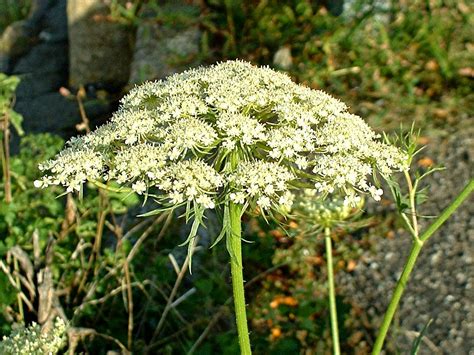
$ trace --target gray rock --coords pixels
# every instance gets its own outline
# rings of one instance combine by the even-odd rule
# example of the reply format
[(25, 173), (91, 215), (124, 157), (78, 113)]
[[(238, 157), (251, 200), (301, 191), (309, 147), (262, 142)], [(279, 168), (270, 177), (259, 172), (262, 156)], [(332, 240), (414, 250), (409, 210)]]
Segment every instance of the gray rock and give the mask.
[(67, 10), (68, 19), (70, 63), (69, 80), (71, 86), (76, 87), (91, 83), (102, 83), (113, 86), (120, 87), (128, 82), (132, 52), (132, 32), (130, 27), (114, 21), (109, 18), (109, 9), (103, 0), (82, 0), (80, 1), (68, 1)]
[[(201, 32), (198, 27), (192, 24), (176, 26), (169, 26), (160, 22), (155, 20), (156, 14), (147, 12), (148, 19), (142, 22), (137, 29), (135, 49), (131, 66), (130, 83), (139, 83), (147, 80), (163, 78), (173, 73), (178, 72), (193, 66), (197, 66), (200, 62), (199, 57)], [(192, 17), (193, 11), (195, 7), (191, 5), (184, 5), (179, 1), (174, 4), (166, 6), (166, 11), (170, 11), (176, 14), (184, 11)], [(151, 10), (144, 8), (145, 12)]]
[[(41, 39), (47, 42), (67, 42), (68, 38), (68, 28), (67, 13), (66, 9), (67, 5), (67, 0), (56, 0), (52, 2), (55, 3), (54, 6), (50, 6), (44, 15), (43, 20), (43, 24), (41, 31), (39, 35)], [(52, 3), (50, 0), (50, 4)]]
[[(12, 74), (19, 76), (21, 80), (16, 92), (17, 101), (52, 92), (57, 92), (60, 87), (66, 85), (67, 81), (68, 60), (67, 43), (63, 42), (49, 43), (42, 42), (33, 47), (27, 54), (19, 59), (13, 69)], [(28, 115), (24, 118), (28, 120)]]
[(27, 52), (34, 40), (26, 24), (26, 21), (18, 21), (7, 27), (0, 37), (0, 71), (3, 72), (8, 73), (11, 67), (13, 60), (18, 57)]
[(36, 43), (41, 39), (46, 40), (67, 41), (67, 25), (65, 8), (66, 0), (32, 0), (30, 13), (27, 19), (15, 22), (7, 27), (0, 38), (0, 71), (9, 73), (16, 59), (27, 53), (32, 47)]
[[(67, 79), (62, 73), (54, 72), (48, 73), (33, 73), (18, 75), (21, 80), (17, 88), (16, 93), (16, 98), (17, 102), (43, 95), (48, 93), (57, 92), (60, 87), (66, 85)], [(25, 118), (28, 119), (28, 116)]]
[(58, 72), (62, 73), (63, 77), (67, 75), (68, 61), (67, 43), (39, 43), (30, 50), (28, 54), (20, 58), (12, 71), (12, 74), (44, 74)]
[[(59, 134), (63, 136), (69, 136), (75, 132), (75, 125), (81, 122), (81, 118), (76, 100), (67, 99), (58, 93), (53, 92), (19, 101), (15, 104), (14, 110), (23, 115), (24, 119), (23, 127), (25, 131), (32, 133), (47, 132)], [(109, 104), (95, 100), (95, 101), (86, 102), (85, 108), (86, 112), (89, 117), (96, 117), (109, 113), (111, 108)]]

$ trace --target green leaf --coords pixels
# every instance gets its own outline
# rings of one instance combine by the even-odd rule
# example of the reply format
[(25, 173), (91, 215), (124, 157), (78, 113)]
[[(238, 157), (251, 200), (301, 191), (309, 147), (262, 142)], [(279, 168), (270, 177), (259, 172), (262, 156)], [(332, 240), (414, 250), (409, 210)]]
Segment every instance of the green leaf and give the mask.
[(7, 275), (6, 276), (3, 272), (1, 273), (0, 274), (0, 288), (3, 292), (0, 292), (0, 310), (1, 310), (6, 306), (11, 304), (15, 301), (17, 292), (16, 291), (9, 281)]
[(195, 285), (198, 290), (203, 294), (206, 295), (210, 295), (213, 291), (214, 282), (210, 279), (204, 278), (202, 279), (196, 280)]
[(421, 344), (422, 339), (431, 323), (432, 323), (433, 319), (430, 319), (425, 325), (422, 330), (418, 336), (414, 341), (410, 352), (411, 355), (417, 355)]
[(10, 121), (13, 126), (17, 132), (19, 136), (23, 136), (24, 135), (24, 131), (22, 128), (23, 116), (20, 114), (11, 109), (10, 109), (8, 113), (9, 115)]
[(429, 196), (429, 186), (427, 186), (422, 189), (417, 191), (415, 195), (415, 203), (417, 206), (422, 204), (428, 200)]

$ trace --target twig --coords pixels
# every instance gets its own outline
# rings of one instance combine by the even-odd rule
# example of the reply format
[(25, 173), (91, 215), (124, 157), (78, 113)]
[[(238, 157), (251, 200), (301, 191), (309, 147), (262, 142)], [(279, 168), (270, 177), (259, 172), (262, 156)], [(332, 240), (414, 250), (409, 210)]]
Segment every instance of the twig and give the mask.
[[(17, 275), (16, 276), (16, 286), (18, 290), (21, 290), (21, 286), (19, 277), (18, 276), (18, 263), (17, 258), (14, 257), (13, 259), (14, 267), (14, 271)], [(24, 317), (24, 313), (21, 295), (19, 292), (17, 295), (17, 299), (19, 311), (22, 323), (25, 319)]]
[[(431, 350), (432, 354), (436, 354), (438, 355), (442, 354), (442, 352), (430, 339), (423, 335), (422, 340), (427, 346)], [(413, 339), (415, 339), (419, 337), (420, 336), (420, 332), (414, 331), (410, 331), (408, 330), (404, 332), (407, 336)]]
[(195, 287), (193, 287), (187, 291), (173, 302), (171, 305), (171, 308), (175, 308), (181, 303), (191, 296), (197, 291)]
[(91, 132), (91, 131), (89, 123), (91, 123), (90, 122), (85, 111), (84, 106), (82, 100), (86, 95), (85, 89), (81, 85), (76, 96), (76, 98), (79, 108), (80, 114), (82, 121), (82, 123), (76, 125), (76, 130), (81, 131), (85, 130), (87, 134)]
[(159, 340), (156, 342), (148, 346), (148, 348), (153, 348), (166, 343), (175, 338), (181, 334), (193, 328), (198, 324), (202, 322), (201, 320), (198, 320), (194, 322), (187, 325), (171, 335)]
[[(105, 302), (110, 298), (122, 292), (124, 288), (124, 286), (122, 285), (112, 290), (101, 298), (91, 300), (84, 302), (80, 305), (74, 310), (73, 315), (75, 316), (87, 306), (100, 304)], [(145, 281), (141, 283), (137, 281), (136, 282), (132, 282), (131, 285), (133, 287), (146, 283)]]
[(1, 152), (2, 163), (4, 178), (5, 201), (8, 205), (12, 200), (11, 185), (10, 160), (10, 147), (9, 140), (10, 136), (9, 121), (9, 117), (8, 112), (5, 112), (3, 119), (3, 135)]
[(127, 306), (128, 316), (128, 335), (127, 340), (128, 340), (127, 344), (130, 351), (132, 351), (132, 339), (134, 322), (133, 315), (133, 297), (132, 292), (130, 275), (129, 266), (127, 259), (125, 257), (124, 266), (124, 271), (126, 283), (127, 292), (128, 308)]
[[(153, 225), (146, 229), (143, 233), (138, 239), (132, 248), (127, 257), (128, 262), (130, 263), (137, 252), (139, 247), (143, 242), (146, 237), (150, 235), (153, 229), (158, 222), (161, 222), (164, 217), (162, 216), (158, 217), (153, 224)], [(120, 269), (121, 265), (116, 265), (108, 271), (108, 273), (99, 281), (103, 282), (107, 280), (111, 277), (116, 274), (119, 269)], [(88, 291), (83, 300), (87, 302), (92, 296), (97, 288), (98, 282), (94, 281), (90, 287)], [(165, 232), (168, 224), (167, 223), (170, 218), (165, 223), (165, 224), (162, 228), (159, 235), (158, 235), (157, 239), (161, 239)]]
[(131, 354), (123, 344), (117, 339), (109, 335), (97, 332), (95, 329), (89, 328), (80, 328), (72, 327), (68, 329), (69, 347), (68, 354), (73, 355), (75, 352), (75, 348), (77, 347), (78, 341), (90, 336), (98, 336), (111, 341), (118, 345), (122, 351), (122, 354), (127, 355)]
[(134, 323), (133, 312), (133, 297), (131, 284), (130, 271), (129, 266), (128, 259), (123, 248), (123, 237), (122, 228), (117, 225), (114, 215), (112, 214), (112, 218), (114, 225), (114, 230), (116, 234), (118, 239), (118, 243), (117, 247), (123, 255), (124, 259), (123, 264), (123, 269), (125, 277), (125, 283), (127, 306), (128, 317), (127, 338), (127, 344), (130, 351), (132, 350), (132, 339)]
[(22, 288), (18, 288), (15, 279), (14, 279), (12, 274), (3, 262), (4, 261), (0, 260), (0, 268), (6, 275), (11, 285), (16, 289), (18, 293), (18, 297), (27, 305), (30, 311), (34, 311), (34, 308), (32, 304), (28, 299), (21, 289)]
[[(145, 240), (152, 232), (157, 224), (161, 223), (165, 217), (169, 217), (165, 214), (163, 214), (156, 218), (153, 222), (142, 234), (135, 243), (131, 249), (127, 257), (127, 262), (131, 262), (138, 250)], [(158, 238), (162, 239), (159, 237), (164, 234), (163, 231), (167, 228), (166, 224), (164, 225), (158, 237)]]
[[(150, 341), (151, 345), (147, 346), (147, 352), (154, 345), (153, 343), (160, 332), (164, 324), (166, 317), (171, 309), (172, 302), (176, 295), (178, 289), (183, 279), (188, 267), (190, 258), (189, 259), (189, 253), (186, 257), (184, 262), (178, 275), (172, 290), (169, 296), (165, 307), (157, 326)], [(193, 249), (197, 243), (198, 236), (194, 241)]]
[[(107, 203), (107, 199), (105, 195), (104, 196), (99, 189), (99, 198), (100, 202), (99, 207), (100, 208), (99, 217), (94, 243), (92, 247), (92, 251), (89, 257), (87, 265), (82, 275), (80, 283), (77, 292), (76, 299), (73, 301), (76, 302), (79, 296), (87, 281), (88, 276), (94, 260), (97, 260), (100, 252), (101, 242), (103, 234), (104, 227), (108, 211), (106, 207)], [(98, 267), (96, 267), (93, 274), (97, 275)]]

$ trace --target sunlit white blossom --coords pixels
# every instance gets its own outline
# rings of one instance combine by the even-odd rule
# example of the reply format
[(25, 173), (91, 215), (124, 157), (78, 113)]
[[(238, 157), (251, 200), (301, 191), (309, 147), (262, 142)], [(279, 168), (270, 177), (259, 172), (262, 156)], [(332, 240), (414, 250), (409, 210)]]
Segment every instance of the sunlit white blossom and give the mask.
[[(295, 178), (295, 175), (289, 171), (286, 167), (273, 162), (260, 161), (244, 162), (240, 164), (234, 173), (230, 175), (229, 180), (232, 187), (232, 193), (229, 197), (236, 203), (243, 203), (243, 201), (255, 199), (258, 206), (264, 209), (268, 209), (273, 205), (278, 205), (291, 206), (292, 199), (288, 195), (290, 187), (289, 182)], [(285, 195), (285, 199), (280, 198)]]
[(149, 82), (134, 88), (121, 100), (121, 106), (110, 122), (85, 136), (72, 139), (67, 148), (54, 159), (41, 165), (44, 175), (34, 186), (64, 185), (68, 191), (78, 190), (85, 181), (115, 181), (130, 188), (138, 194), (151, 194), (164, 204), (177, 205), (186, 203), (204, 208), (214, 208), (229, 201), (244, 206), (258, 207), (262, 210), (288, 210), (293, 203), (294, 191), (302, 186), (312, 188), (320, 195), (335, 193), (344, 195), (348, 204), (357, 199), (358, 194), (367, 193), (379, 201), (382, 191), (370, 180), (374, 172), (389, 175), (392, 171), (406, 169), (405, 156), (396, 148), (381, 142), (380, 137), (359, 117), (348, 112), (346, 105), (326, 93), (293, 83), (289, 76), (266, 67), (256, 67), (241, 61), (229, 61), (211, 66), (192, 69), (160, 81)]

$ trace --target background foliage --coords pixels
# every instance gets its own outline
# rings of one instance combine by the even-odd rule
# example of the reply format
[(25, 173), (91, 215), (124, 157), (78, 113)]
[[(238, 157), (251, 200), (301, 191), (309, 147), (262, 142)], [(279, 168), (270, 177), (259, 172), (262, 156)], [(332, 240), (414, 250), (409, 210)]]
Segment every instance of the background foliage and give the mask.
[[(177, 280), (186, 253), (176, 246), (185, 239), (186, 227), (174, 217), (147, 219), (134, 217), (151, 206), (140, 206), (137, 196), (126, 196), (86, 186), (82, 198), (61, 196), (61, 189), (36, 190), (32, 183), (38, 176), (37, 164), (61, 150), (64, 141), (49, 134), (22, 137), (20, 153), (11, 159), (13, 202), (3, 203), (3, 185), (0, 186), (0, 253), (2, 268), (0, 275), (0, 330), (8, 335), (14, 322), (36, 320), (41, 304), (36, 288), (42, 284), (39, 275), (49, 269), (52, 275), (51, 287), (58, 295), (53, 312), (66, 314), (77, 337), (76, 350), (104, 354), (108, 349), (133, 348), (134, 352), (157, 351), (164, 354), (195, 352), (202, 354), (238, 353), (231, 309), (228, 258), (225, 250), (207, 248), (217, 228), (201, 231), (202, 248), (197, 251), (194, 273)], [(207, 62), (240, 57), (261, 64), (279, 65), (274, 59), (274, 53), (283, 48), (289, 49), (291, 65), (282, 67), (297, 81), (314, 88), (322, 88), (354, 106), (353, 110), (378, 128), (391, 129), (412, 121), (433, 134), (446, 134), (455, 123), (474, 113), (472, 103), (474, 12), (465, 1), (425, 1), (355, 2), (343, 12), (335, 4), (301, 0), (281, 1), (271, 0), (249, 1), (210, 0), (203, 3), (197, 24), (204, 31), (200, 54)], [(327, 354), (330, 343), (325, 278), (322, 240), (319, 235), (303, 236), (294, 221), (288, 237), (278, 227), (259, 220), (247, 220), (245, 232), (251, 244), (245, 245), (247, 292), (252, 332), (251, 336), (256, 352), (277, 354), (308, 351)], [(371, 321), (356, 305), (344, 303), (342, 294), (338, 301), (343, 346), (347, 353), (366, 353), (374, 331)], [(371, 247), (366, 237), (367, 231), (340, 227), (336, 232), (336, 272), (352, 272), (362, 251)], [(28, 13), (30, 2), (0, 0), (0, 30)], [(131, 7), (112, 0), (112, 16), (135, 27), (141, 20), (138, 10), (142, 2), (131, 1)], [(369, 231), (389, 235), (395, 224), (394, 216), (388, 215), (369, 223)], [(185, 24), (195, 15), (159, 12), (160, 21)], [(155, 332), (161, 319), (168, 312), (161, 329)], [(175, 286), (179, 291), (175, 297), (170, 297)], [(3, 92), (0, 102), (9, 95)]]

